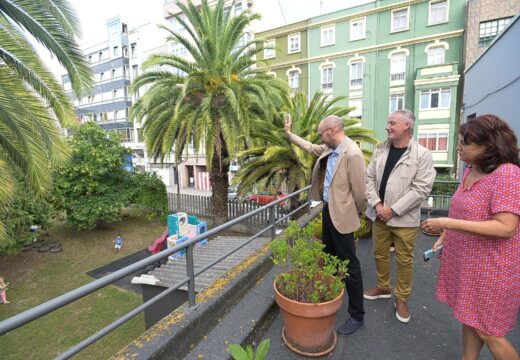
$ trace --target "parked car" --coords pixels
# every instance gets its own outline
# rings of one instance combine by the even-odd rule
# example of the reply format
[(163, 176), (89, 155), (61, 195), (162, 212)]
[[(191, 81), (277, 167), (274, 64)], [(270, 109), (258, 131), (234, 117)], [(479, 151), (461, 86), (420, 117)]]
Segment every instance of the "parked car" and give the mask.
[[(283, 192), (272, 190), (269, 190), (265, 191), (261, 191), (256, 194), (251, 194), (247, 199), (248, 201), (256, 203), (260, 205), (265, 205), (270, 203), (278, 199), (280, 199), (288, 195), (286, 194), (281, 193)], [(284, 206), (286, 202), (281, 202), (279, 205)]]
[(238, 198), (237, 188), (233, 187), (229, 187), (228, 189), (228, 193), (227, 195), (228, 201), (236, 201), (240, 198)]

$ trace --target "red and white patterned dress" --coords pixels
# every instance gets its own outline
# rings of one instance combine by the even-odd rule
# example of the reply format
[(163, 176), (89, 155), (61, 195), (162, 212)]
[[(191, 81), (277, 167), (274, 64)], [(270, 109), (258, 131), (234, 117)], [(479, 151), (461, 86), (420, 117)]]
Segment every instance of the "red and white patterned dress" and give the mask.
[[(437, 298), (452, 307), (455, 317), (464, 324), (480, 330), (490, 336), (503, 337), (514, 328), (520, 305), (520, 225), (512, 239), (503, 239), (482, 236), (459, 231), (447, 230), (437, 285)], [(493, 215), (499, 212), (508, 212), (520, 215), (520, 167), (512, 164), (504, 164), (472, 185), (469, 189), (463, 190), (463, 180), (452, 198), (449, 214), (450, 218), (472, 221), (482, 221), (491, 220)], [(467, 177), (470, 170), (466, 170), (463, 179)]]

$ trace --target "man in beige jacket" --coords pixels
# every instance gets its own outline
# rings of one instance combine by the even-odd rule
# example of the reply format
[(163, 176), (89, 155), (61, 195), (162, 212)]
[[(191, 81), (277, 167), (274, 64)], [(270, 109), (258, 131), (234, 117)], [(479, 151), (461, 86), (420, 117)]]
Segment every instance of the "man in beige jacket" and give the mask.
[(415, 120), (414, 114), (408, 110), (398, 110), (390, 115), (387, 125), (388, 140), (376, 147), (367, 171), (367, 191), (368, 205), (366, 213), (369, 218), (374, 221), (373, 232), (374, 253), (377, 273), (377, 286), (365, 292), (364, 297), (370, 300), (381, 298), (391, 298), (392, 290), (390, 286), (390, 261), (389, 248), (394, 243), (397, 262), (397, 285), (394, 292), (395, 298), (396, 317), (400, 321), (406, 323), (410, 320), (410, 315), (407, 300), (411, 293), (413, 270), (413, 252), (419, 231), (421, 203), (426, 199), (432, 188), (436, 173), (433, 166), (432, 156), (429, 150), (417, 143), (412, 137)]
[(318, 127), (318, 134), (325, 145), (315, 145), (290, 132), (292, 122), (290, 116), (286, 120), (284, 128), (291, 142), (308, 152), (318, 156), (312, 175), (311, 198), (315, 200), (320, 200), (324, 202), (322, 228), (325, 251), (336, 256), (342, 260), (349, 259), (349, 276), (345, 279), (345, 283), (349, 302), (348, 311), (351, 317), (337, 329), (338, 334), (347, 335), (355, 332), (364, 325), (363, 286), (360, 264), (355, 252), (355, 243), (353, 233), (360, 225), (360, 216), (366, 207), (366, 169), (363, 155), (357, 144), (345, 135), (342, 119), (336, 116), (330, 116), (322, 120)]

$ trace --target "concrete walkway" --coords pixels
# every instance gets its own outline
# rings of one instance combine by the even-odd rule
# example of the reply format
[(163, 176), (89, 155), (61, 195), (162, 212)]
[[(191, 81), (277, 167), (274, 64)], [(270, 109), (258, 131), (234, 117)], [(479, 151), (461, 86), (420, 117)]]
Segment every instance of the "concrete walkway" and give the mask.
[[(323, 359), (399, 360), (403, 359), (424, 360), (434, 360), (460, 359), (462, 346), (461, 329), (460, 323), (454, 319), (450, 308), (435, 299), (435, 284), (439, 264), (438, 260), (426, 262), (422, 261), (422, 253), (431, 247), (435, 238), (421, 234), (416, 247), (414, 264), (415, 268), (413, 293), (409, 301), (411, 320), (407, 325), (396, 320), (393, 299), (365, 300), (365, 327), (349, 337), (338, 337), (338, 342), (334, 351)], [(282, 322), (279, 313), (262, 338), (271, 338), (271, 344), (268, 359), (284, 360), (301, 359), (305, 358), (290, 351), (281, 341)], [(376, 284), (375, 266), (372, 253), (372, 243), (370, 239), (364, 239), (359, 243), (358, 254), (361, 262), (365, 287), (369, 288)], [(518, 327), (507, 336), (520, 352), (520, 331)], [(337, 319), (338, 325), (348, 317), (346, 301)], [(488, 350), (484, 347), (480, 359), (492, 359)], [(395, 268), (395, 255), (392, 255), (393, 261)]]

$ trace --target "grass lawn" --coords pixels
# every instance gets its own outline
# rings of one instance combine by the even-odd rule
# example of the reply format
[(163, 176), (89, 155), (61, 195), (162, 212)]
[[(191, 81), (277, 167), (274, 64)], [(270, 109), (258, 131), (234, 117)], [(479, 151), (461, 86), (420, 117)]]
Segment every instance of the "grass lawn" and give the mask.
[[(104, 228), (90, 231), (77, 232), (60, 224), (50, 230), (51, 240), (63, 243), (63, 251), (55, 254), (48, 252), (40, 253), (35, 250), (14, 255), (0, 255), (0, 274), (11, 283), (7, 291), (7, 298), (12, 303), (0, 305), (0, 321), (67, 292), (94, 280), (85, 274), (86, 272), (143, 249), (152, 243), (162, 232), (165, 227), (158, 222), (151, 222), (133, 214), (121, 222)], [(142, 299), (140, 295), (112, 286), (108, 286), (61, 309), (0, 337), (0, 359), (51, 359), (86, 338), (142, 303)], [(144, 332), (144, 318), (141, 314), (78, 354), (75, 358), (84, 359), (106, 359)], [(113, 241), (119, 232), (124, 238), (122, 253), (113, 254)]]

